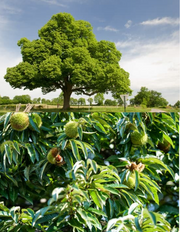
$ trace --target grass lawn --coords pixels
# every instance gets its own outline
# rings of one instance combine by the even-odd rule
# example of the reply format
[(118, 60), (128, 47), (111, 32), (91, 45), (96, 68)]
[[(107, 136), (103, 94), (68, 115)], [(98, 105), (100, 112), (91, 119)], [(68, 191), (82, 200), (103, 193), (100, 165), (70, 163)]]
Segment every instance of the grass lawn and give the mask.
[[(124, 107), (114, 106), (78, 106), (73, 106), (68, 110), (65, 111), (68, 112), (124, 112)], [(31, 112), (64, 112), (61, 105), (58, 109), (56, 105), (42, 105), (39, 107), (37, 106), (32, 109)], [(151, 112), (152, 108), (135, 107), (131, 107), (129, 105), (126, 109), (126, 112)], [(11, 106), (12, 105), (8, 105), (6, 106), (0, 105), (0, 113), (13, 112), (15, 111), (15, 105)], [(173, 112), (178, 112), (180, 111), (176, 108), (162, 108), (164, 109), (159, 109), (160, 111)], [(20, 111), (22, 111), (24, 110), (26, 105), (22, 105)], [(155, 108), (157, 108), (156, 106)]]

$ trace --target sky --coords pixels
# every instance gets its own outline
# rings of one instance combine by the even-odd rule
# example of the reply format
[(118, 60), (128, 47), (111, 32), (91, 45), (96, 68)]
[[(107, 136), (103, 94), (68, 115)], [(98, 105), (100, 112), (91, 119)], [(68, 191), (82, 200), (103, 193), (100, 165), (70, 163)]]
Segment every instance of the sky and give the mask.
[[(173, 106), (180, 98), (180, 93), (179, 89), (180, 83), (180, 60), (179, 29), (180, 24), (179, 17), (179, 0), (85, 0), (1, 0), (0, 9), (0, 97), (9, 96), (12, 100), (14, 96), (27, 94), (31, 96), (31, 99), (40, 97), (42, 98), (51, 99), (59, 96), (60, 90), (43, 95), (40, 88), (32, 91), (20, 89), (14, 89), (4, 80), (4, 76), (8, 67), (13, 67), (23, 60), (20, 49), (17, 45), (18, 40), (24, 37), (30, 40), (38, 39), (38, 30), (48, 22), (53, 15), (62, 12), (70, 13), (76, 20), (83, 20), (87, 21), (92, 25), (95, 36), (98, 41), (103, 40), (114, 42), (117, 49), (123, 54), (119, 63), (121, 68), (128, 72), (131, 84), (130, 87), (133, 91), (132, 95), (129, 99), (134, 97), (140, 90), (141, 87), (146, 87), (150, 90), (154, 90), (161, 93), (163, 97)], [(89, 98), (84, 95), (80, 96), (71, 95), (77, 98), (82, 97)], [(111, 95), (105, 95), (105, 98), (111, 98)]]

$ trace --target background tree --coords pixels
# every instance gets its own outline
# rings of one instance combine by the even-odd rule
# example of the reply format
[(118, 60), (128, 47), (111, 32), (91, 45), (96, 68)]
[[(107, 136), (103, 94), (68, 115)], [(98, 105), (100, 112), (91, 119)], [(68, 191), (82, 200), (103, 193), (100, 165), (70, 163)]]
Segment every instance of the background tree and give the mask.
[(118, 104), (116, 100), (106, 99), (104, 103), (104, 105), (111, 106), (116, 106)]
[(96, 40), (92, 30), (90, 23), (82, 20), (75, 20), (69, 13), (59, 13), (55, 15), (38, 31), (39, 39), (31, 41), (24, 37), (17, 42), (21, 49), (22, 57), (23, 61), (13, 68), (7, 68), (7, 72), (4, 78), (14, 88), (21, 88), (33, 90), (40, 87), (44, 94), (53, 91), (57, 89), (61, 89), (64, 95), (64, 103), (63, 108), (66, 109), (70, 107), (69, 103), (71, 94), (74, 92), (91, 96), (99, 92), (104, 93), (108, 91), (114, 92), (131, 92), (129, 78), (129, 74), (118, 65), (121, 58), (121, 53), (116, 48), (114, 43), (105, 40), (99, 41)]
[(178, 100), (174, 105), (174, 107), (180, 108), (180, 101)]
[(140, 105), (142, 104), (144, 98), (148, 103), (150, 97), (150, 93), (148, 89), (149, 88), (143, 87), (142, 86), (140, 90), (134, 98), (135, 99), (132, 99), (130, 100), (131, 104)]
[(12, 104), (12, 100), (7, 96), (4, 96), (0, 98), (0, 104), (3, 104), (1, 105), (6, 104)]
[(88, 101), (91, 106), (93, 102), (93, 97), (92, 99), (91, 97), (86, 100)]
[(85, 105), (86, 105), (86, 101), (85, 98), (79, 98), (78, 101), (78, 105), (82, 105), (80, 106)]
[(36, 104), (40, 104), (41, 102), (41, 98), (40, 97), (38, 98), (34, 98), (32, 101), (32, 103)]
[(149, 101), (148, 102), (148, 106), (150, 107), (152, 107), (165, 106), (163, 107), (167, 106), (168, 102), (163, 98), (162, 99), (162, 94), (156, 91), (151, 90), (150, 93)]
[(78, 100), (74, 98), (71, 97), (70, 100), (70, 105), (78, 105)]
[(102, 93), (97, 93), (94, 97), (94, 102), (98, 104), (96, 105), (102, 106), (103, 104), (103, 102), (105, 98), (104, 99), (104, 94)]
[(12, 100), (14, 104), (22, 103), (23, 104), (31, 103), (32, 101), (31, 102), (31, 97), (28, 95), (18, 95), (14, 96), (13, 100)]
[(132, 99), (130, 99), (130, 104), (134, 105), (145, 105), (149, 107), (158, 107), (162, 106), (163, 107), (167, 106), (168, 102), (167, 103), (166, 99), (162, 98), (162, 94), (156, 91), (152, 90), (147, 90), (149, 89), (145, 87), (141, 87), (140, 92), (138, 92), (136, 96)]
[(51, 100), (43, 98), (41, 100), (42, 105), (43, 104), (51, 104)]

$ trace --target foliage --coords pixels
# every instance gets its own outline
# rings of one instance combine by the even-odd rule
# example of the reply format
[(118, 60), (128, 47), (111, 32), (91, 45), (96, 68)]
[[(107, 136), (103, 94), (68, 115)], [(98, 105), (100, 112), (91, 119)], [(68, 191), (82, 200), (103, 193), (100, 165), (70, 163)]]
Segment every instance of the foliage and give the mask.
[(136, 96), (132, 99), (130, 99), (130, 103), (133, 105), (144, 105), (148, 107), (161, 107), (159, 106), (163, 107), (167, 106), (168, 102), (167, 103), (166, 99), (162, 98), (161, 93), (158, 92), (153, 90), (147, 90), (149, 89), (145, 87), (141, 87), (140, 92), (138, 92)]
[(180, 108), (180, 101), (178, 100), (174, 105), (174, 107)]
[(74, 98), (70, 98), (70, 105), (78, 105), (78, 100)]
[(102, 106), (103, 104), (104, 98), (104, 94), (102, 93), (97, 93), (94, 97), (94, 101), (98, 106)]
[(78, 101), (78, 105), (85, 105), (86, 103), (86, 102), (85, 98), (79, 98)]
[(91, 106), (93, 102), (93, 97), (92, 99), (91, 97), (86, 100), (88, 101)]
[(20, 103), (24, 104), (31, 103), (31, 97), (28, 95), (16, 95), (13, 99), (13, 103), (16, 104)]
[(7, 96), (5, 96), (1, 97), (0, 95), (0, 104), (4, 105), (5, 104), (11, 104), (11, 99)]
[(117, 101), (116, 100), (106, 99), (104, 103), (104, 105), (115, 106), (117, 105)]
[(129, 74), (118, 65), (121, 57), (121, 53), (116, 48), (114, 43), (105, 40), (99, 41), (96, 40), (90, 23), (82, 20), (75, 20), (71, 14), (67, 13), (59, 13), (52, 16), (50, 20), (38, 31), (39, 39), (31, 41), (26, 38), (23, 38), (18, 41), (18, 45), (21, 49), (22, 57), (23, 61), (14, 67), (7, 69), (7, 72), (4, 78), (14, 88), (35, 89), (41, 87), (44, 94), (60, 88), (64, 94), (64, 109), (69, 108), (69, 101), (72, 93), (85, 94), (90, 96), (98, 92), (104, 93), (108, 91), (115, 92), (131, 92), (129, 78)]
[[(179, 196), (179, 118), (178, 114), (172, 113), (167, 114), (153, 113), (95, 113), (91, 114), (85, 113), (46, 113), (38, 113), (42, 121), (40, 128), (34, 120), (34, 113), (28, 113), (30, 127), (22, 131), (16, 131), (11, 128), (10, 119), (13, 113), (6, 113), (0, 117), (0, 206), (0, 231), (6, 231), (63, 231), (103, 232), (134, 231), (163, 231), (178, 230), (178, 207), (177, 203)], [(71, 121), (77, 122), (78, 138), (68, 138), (65, 133), (65, 125)], [(142, 134), (146, 134), (148, 139), (143, 145), (133, 145), (130, 138), (132, 133), (137, 130)], [(158, 143), (165, 139), (170, 145), (170, 149), (167, 153), (158, 148)], [(53, 147), (58, 152), (52, 154), (57, 162), (49, 163), (46, 156)], [(130, 187), (127, 184), (133, 172), (135, 185)], [(47, 203), (42, 203), (44, 198)]]

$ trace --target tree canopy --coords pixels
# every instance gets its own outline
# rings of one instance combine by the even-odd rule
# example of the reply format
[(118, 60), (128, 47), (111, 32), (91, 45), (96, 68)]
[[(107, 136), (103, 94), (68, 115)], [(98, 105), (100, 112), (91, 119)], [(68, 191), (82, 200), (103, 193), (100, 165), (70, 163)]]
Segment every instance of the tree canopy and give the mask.
[(145, 87), (141, 87), (140, 91), (137, 94), (134, 98), (130, 100), (130, 103), (133, 104), (139, 105), (143, 104), (149, 107), (156, 107), (160, 106), (164, 107), (167, 106), (168, 103), (167, 100), (162, 97), (162, 94), (156, 91), (152, 90), (147, 90), (149, 89)]
[(7, 68), (7, 72), (4, 78), (14, 88), (21, 88), (33, 90), (37, 88), (41, 88), (44, 94), (59, 89), (63, 90), (64, 98), (64, 109), (69, 108), (69, 103), (72, 92), (89, 95), (90, 96), (96, 93), (100, 92), (104, 93), (108, 91), (122, 93), (131, 93), (129, 75), (126, 71), (119, 66), (119, 62), (121, 58), (121, 53), (116, 48), (114, 43), (105, 40), (97, 41), (93, 32), (93, 29), (90, 23), (82, 20), (75, 20), (71, 14), (67, 13), (59, 13), (52, 16), (50, 20), (38, 31), (39, 39), (31, 41), (26, 38), (23, 38), (18, 41), (18, 45), (21, 48), (22, 60), (19, 64), (11, 68)]

